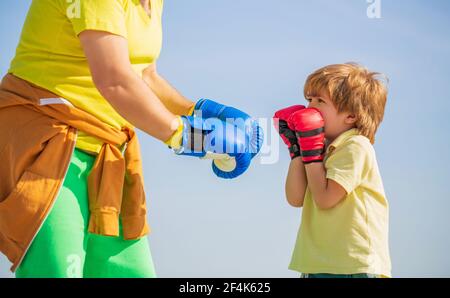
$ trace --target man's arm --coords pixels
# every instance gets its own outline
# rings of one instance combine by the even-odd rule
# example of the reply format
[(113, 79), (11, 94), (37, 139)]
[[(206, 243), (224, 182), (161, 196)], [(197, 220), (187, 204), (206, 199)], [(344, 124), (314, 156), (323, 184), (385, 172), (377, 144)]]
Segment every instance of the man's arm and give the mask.
[(191, 101), (186, 98), (166, 81), (166, 80), (157, 73), (156, 63), (152, 63), (143, 71), (142, 76), (144, 81), (156, 95), (165, 106), (169, 110), (176, 115), (188, 115), (191, 111), (195, 104), (195, 103)]
[(310, 190), (313, 198), (317, 206), (322, 209), (328, 209), (333, 207), (343, 200), (347, 194), (345, 189), (341, 185), (334, 181), (326, 178), (326, 171), (324, 167), (323, 162), (311, 162), (313, 163), (306, 164), (305, 167), (308, 184)]
[(168, 140), (178, 127), (178, 122), (176, 116), (167, 109), (154, 93), (132, 69), (129, 59), (127, 40), (120, 36), (101, 31), (89, 30), (84, 30), (79, 36), (83, 49), (87, 58), (94, 83), (97, 88), (102, 95), (113, 107), (118, 113), (136, 127), (142, 130), (152, 136), (162, 141)]

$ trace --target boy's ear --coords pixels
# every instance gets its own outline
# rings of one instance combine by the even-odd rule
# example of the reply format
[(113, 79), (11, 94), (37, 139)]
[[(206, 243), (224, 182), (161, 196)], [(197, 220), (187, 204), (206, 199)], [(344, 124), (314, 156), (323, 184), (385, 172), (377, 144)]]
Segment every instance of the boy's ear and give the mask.
[(356, 115), (354, 114), (351, 114), (347, 115), (347, 116), (345, 120), (346, 124), (355, 124), (357, 119), (356, 120)]

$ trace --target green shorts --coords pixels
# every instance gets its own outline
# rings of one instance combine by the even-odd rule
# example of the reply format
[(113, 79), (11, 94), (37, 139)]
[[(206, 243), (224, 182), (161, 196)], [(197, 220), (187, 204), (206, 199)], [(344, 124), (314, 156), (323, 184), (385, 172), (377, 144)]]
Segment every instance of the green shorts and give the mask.
[(63, 185), (52, 208), (39, 231), (36, 235), (16, 272), (16, 277), (96, 277), (100, 278), (113, 277), (156, 277), (154, 267), (147, 237), (143, 237), (137, 240), (124, 240), (122, 236), (122, 227), (120, 222), (120, 237), (112, 237), (93, 234), (87, 232), (89, 218), (87, 178), (95, 160), (94, 156), (75, 148)]

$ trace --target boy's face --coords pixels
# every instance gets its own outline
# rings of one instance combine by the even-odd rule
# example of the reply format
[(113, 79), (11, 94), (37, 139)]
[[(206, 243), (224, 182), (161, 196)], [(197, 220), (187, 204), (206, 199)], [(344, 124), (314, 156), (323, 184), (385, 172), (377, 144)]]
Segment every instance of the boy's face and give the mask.
[(325, 92), (321, 92), (316, 96), (311, 96), (307, 98), (308, 103), (308, 108), (317, 108), (321, 113), (324, 120), (325, 126), (325, 138), (330, 142), (332, 141), (342, 133), (349, 129), (355, 127), (355, 117), (349, 113), (344, 112), (338, 113), (337, 109), (334, 105), (329, 96)]

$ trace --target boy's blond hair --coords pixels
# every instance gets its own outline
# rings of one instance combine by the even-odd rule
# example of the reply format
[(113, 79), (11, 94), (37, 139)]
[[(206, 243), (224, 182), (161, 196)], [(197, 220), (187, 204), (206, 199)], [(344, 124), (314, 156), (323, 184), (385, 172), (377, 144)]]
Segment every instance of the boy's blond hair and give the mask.
[[(317, 70), (308, 77), (305, 83), (304, 90), (305, 99), (311, 96), (318, 96), (322, 91), (327, 92), (332, 101), (339, 112), (348, 112), (355, 115), (357, 120), (355, 124), (360, 133), (368, 138), (372, 144), (375, 142), (375, 134), (379, 126), (383, 119), (387, 93), (386, 84), (388, 80), (385, 76), (379, 73), (370, 71), (366, 68), (353, 62), (349, 63), (329, 65)], [(385, 82), (380, 78), (385, 77)]]

